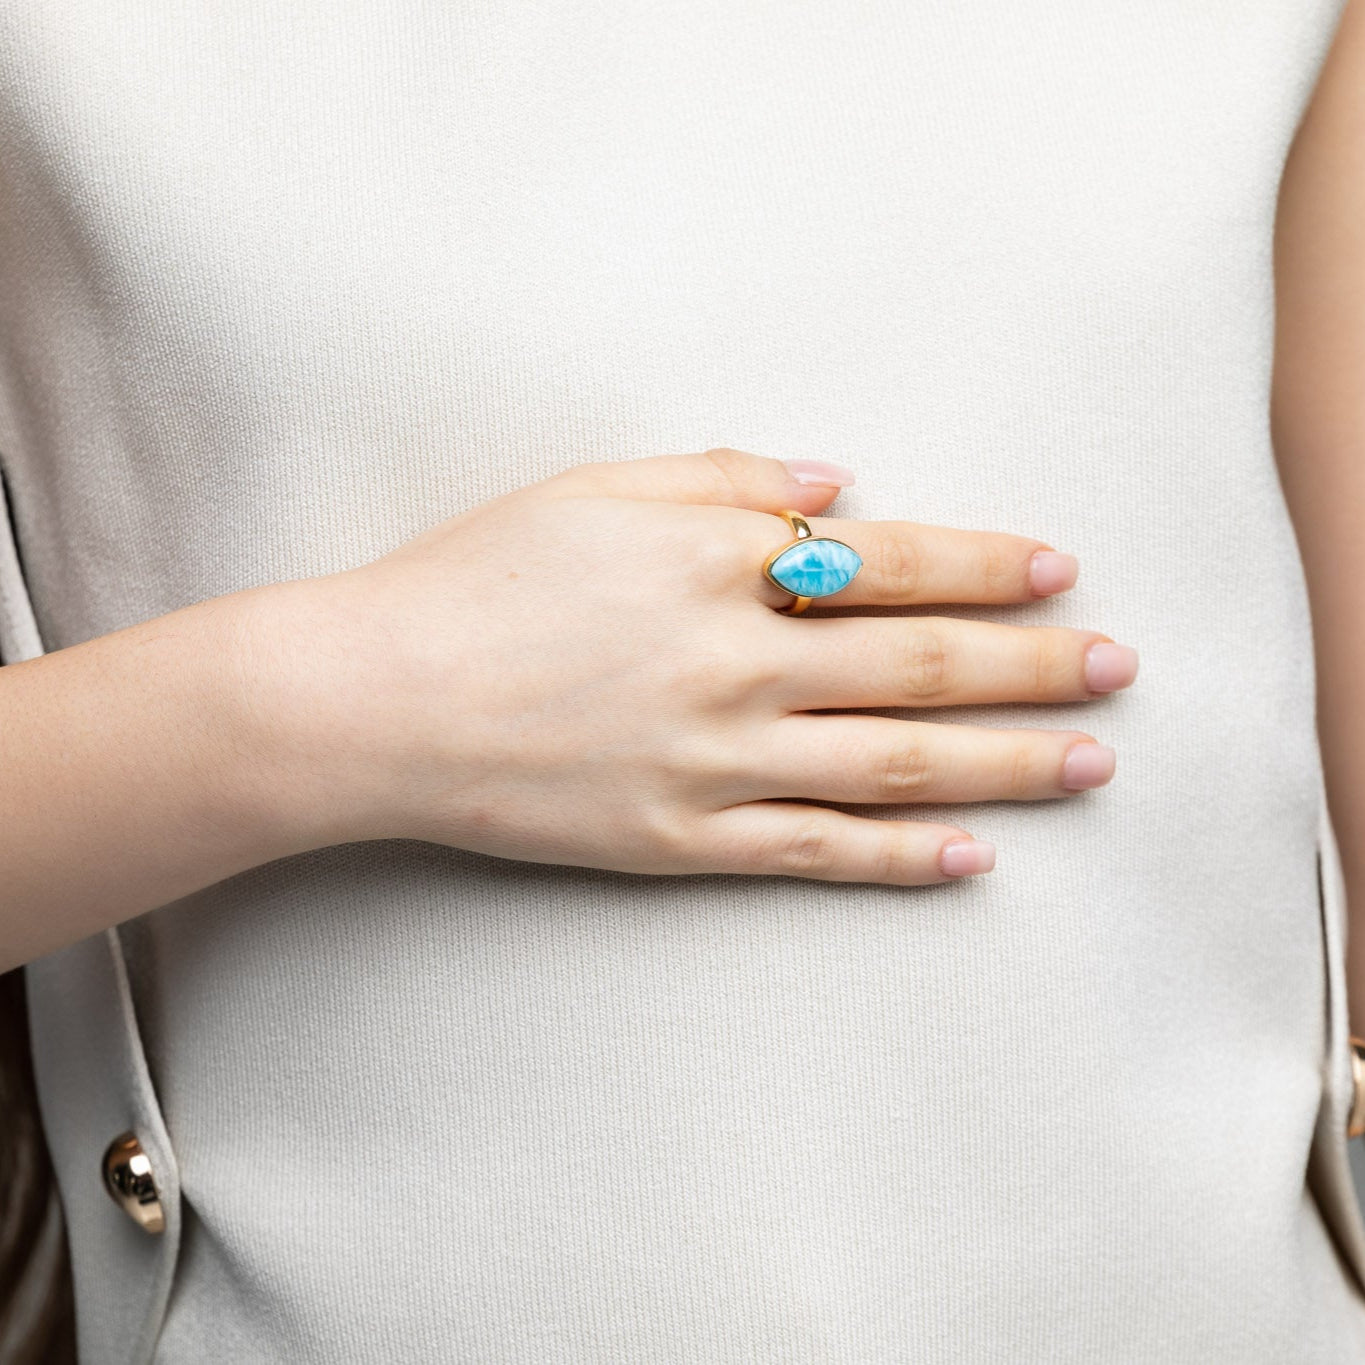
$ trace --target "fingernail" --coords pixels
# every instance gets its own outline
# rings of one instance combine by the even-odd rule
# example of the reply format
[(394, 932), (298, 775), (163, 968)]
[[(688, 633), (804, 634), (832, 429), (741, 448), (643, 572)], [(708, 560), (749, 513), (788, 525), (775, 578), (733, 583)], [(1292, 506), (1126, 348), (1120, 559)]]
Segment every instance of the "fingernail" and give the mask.
[(1116, 758), (1114, 748), (1087, 740), (1070, 745), (1064, 757), (1062, 785), (1069, 790), (1086, 790), (1104, 785), (1111, 779), (1115, 770)]
[(854, 471), (846, 467), (832, 463), (817, 460), (803, 459), (796, 459), (783, 462), (786, 468), (796, 482), (805, 485), (812, 485), (842, 487), (853, 485), (856, 477)]
[(941, 871), (948, 876), (959, 876), (980, 874), (992, 870), (995, 864), (995, 846), (988, 842), (968, 838), (951, 840), (943, 846), (940, 856)]
[(1078, 560), (1071, 554), (1052, 551), (1038, 551), (1031, 558), (1029, 568), (1030, 585), (1033, 592), (1040, 596), (1050, 595), (1070, 588), (1076, 581), (1078, 573)]
[(1138, 669), (1138, 656), (1136, 650), (1129, 646), (1108, 642), (1100, 642), (1091, 646), (1085, 657), (1085, 671), (1086, 685), (1092, 692), (1107, 693), (1130, 685), (1135, 679)]

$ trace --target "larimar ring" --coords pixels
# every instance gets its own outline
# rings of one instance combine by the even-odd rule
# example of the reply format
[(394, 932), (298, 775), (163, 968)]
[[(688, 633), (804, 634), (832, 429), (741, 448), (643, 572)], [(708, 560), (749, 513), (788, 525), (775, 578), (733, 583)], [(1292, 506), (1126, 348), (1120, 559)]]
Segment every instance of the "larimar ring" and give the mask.
[(795, 601), (781, 610), (788, 614), (797, 614), (805, 610), (814, 598), (829, 596), (843, 589), (857, 574), (863, 563), (861, 556), (850, 546), (834, 538), (814, 536), (806, 519), (793, 509), (783, 509), (778, 514), (789, 524), (795, 539), (773, 551), (765, 560), (762, 567), (765, 577), (776, 586), (794, 595)]

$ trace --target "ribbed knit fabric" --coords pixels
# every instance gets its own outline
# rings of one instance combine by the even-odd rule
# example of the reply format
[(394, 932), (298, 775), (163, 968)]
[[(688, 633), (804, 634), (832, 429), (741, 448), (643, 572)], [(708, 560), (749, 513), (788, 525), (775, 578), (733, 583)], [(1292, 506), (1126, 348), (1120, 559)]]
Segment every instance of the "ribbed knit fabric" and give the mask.
[[(859, 472), (834, 513), (1025, 532), (1080, 556), (1079, 584), (1056, 600), (960, 615), (1100, 629), (1142, 654), (1135, 687), (1091, 705), (964, 707), (941, 718), (1086, 729), (1119, 750), (1114, 784), (1071, 800), (910, 810), (965, 823), (1000, 849), (993, 874), (925, 889), (741, 876), (651, 877), (519, 863), (411, 841), (344, 846), (258, 868), (125, 926), (126, 982), (102, 941), (32, 970), (40, 1079), (76, 1261), (83, 1361), (192, 1362), (1047, 1362), (1332, 1363), (1365, 1358), (1365, 1243), (1330, 1105), (1341, 1103), (1341, 944), (1324, 934), (1316, 868), (1322, 805), (1308, 599), (1268, 440), (1272, 219), (1280, 167), (1338, 17), (1339, 0), (687, 0), (460, 0), (0, 1), (0, 450), (18, 550), (7, 601), (53, 650), (219, 592), (360, 563), (458, 510), (576, 463), (716, 446), (840, 460)], [(100, 1189), (96, 1158), (120, 1121), (157, 1135), (178, 1231), (152, 1249)]]

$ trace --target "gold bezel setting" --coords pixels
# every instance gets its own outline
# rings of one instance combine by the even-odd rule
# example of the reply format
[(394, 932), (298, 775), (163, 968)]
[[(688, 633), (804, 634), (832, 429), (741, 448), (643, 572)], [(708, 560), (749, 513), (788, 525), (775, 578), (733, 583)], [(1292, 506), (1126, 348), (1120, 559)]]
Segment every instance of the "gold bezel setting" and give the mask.
[[(796, 614), (805, 610), (816, 597), (832, 596), (843, 590), (856, 577), (862, 566), (862, 558), (854, 547), (834, 537), (814, 535), (809, 524), (803, 516), (791, 509), (785, 509), (777, 513), (790, 525), (794, 538), (773, 550), (765, 559), (762, 566), (762, 572), (769, 582), (783, 591), (792, 593), (794, 600), (785, 610), (787, 614)], [(808, 542), (837, 545), (857, 559), (857, 565), (842, 584), (826, 593), (804, 595), (795, 593), (791, 588), (774, 577), (771, 571), (776, 561), (793, 548)]]

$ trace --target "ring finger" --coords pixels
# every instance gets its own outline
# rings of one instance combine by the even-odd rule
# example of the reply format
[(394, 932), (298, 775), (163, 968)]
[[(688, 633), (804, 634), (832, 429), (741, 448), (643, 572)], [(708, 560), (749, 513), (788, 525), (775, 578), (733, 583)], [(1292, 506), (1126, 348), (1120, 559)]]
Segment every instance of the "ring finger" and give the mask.
[[(812, 607), (829, 606), (1026, 603), (1071, 587), (1076, 578), (1078, 565), (1073, 555), (1056, 551), (1044, 541), (1014, 533), (970, 530), (905, 521), (870, 521), (825, 517), (808, 517), (813, 537), (840, 540), (855, 550), (863, 563), (852, 580), (835, 594), (813, 600)], [(780, 519), (766, 517), (750, 518), (745, 525), (745, 561), (759, 564), (763, 554), (791, 540)], [(763, 573), (753, 573), (752, 586), (767, 605), (785, 608), (793, 595), (770, 582)], [(752, 525), (753, 545), (747, 540)]]

